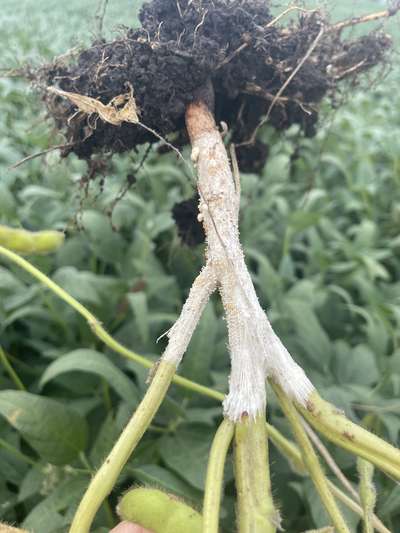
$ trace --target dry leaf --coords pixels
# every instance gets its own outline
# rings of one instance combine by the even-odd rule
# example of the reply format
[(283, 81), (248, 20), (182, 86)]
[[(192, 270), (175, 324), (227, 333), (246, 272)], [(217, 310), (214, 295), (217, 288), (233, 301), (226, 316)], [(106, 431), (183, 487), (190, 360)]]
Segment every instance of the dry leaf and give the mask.
[(132, 86), (130, 92), (116, 96), (106, 105), (99, 101), (93, 98), (76, 93), (64, 91), (54, 87), (48, 87), (48, 91), (67, 98), (78, 107), (80, 111), (89, 115), (95, 113), (104, 121), (112, 124), (118, 126), (123, 122), (135, 123), (139, 122), (138, 112), (133, 94)]

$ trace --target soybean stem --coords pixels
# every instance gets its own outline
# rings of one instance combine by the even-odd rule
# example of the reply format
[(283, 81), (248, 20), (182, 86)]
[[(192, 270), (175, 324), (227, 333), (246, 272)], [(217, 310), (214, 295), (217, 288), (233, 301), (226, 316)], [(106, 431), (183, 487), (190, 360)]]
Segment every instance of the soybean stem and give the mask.
[(268, 443), (265, 422), (265, 413), (261, 413), (254, 419), (242, 415), (242, 420), (236, 423), (235, 436), (235, 477), (237, 493), (237, 505), (238, 529), (239, 533), (275, 533), (279, 522), (279, 515), (274, 507), (272, 499), (268, 460)]
[(322, 469), (317, 456), (307, 435), (305, 430), (302, 425), (298, 414), (293, 404), (286, 396), (278, 385), (274, 384), (273, 388), (277, 396), (282, 409), (292, 428), (293, 432), (301, 451), (304, 462), (308, 470), (323, 504), (332, 521), (338, 533), (351, 533), (335, 500), (329, 487), (328, 481)]
[(398, 480), (400, 479), (400, 457), (399, 450), (370, 432), (347, 419), (341, 411), (331, 404), (322, 399), (315, 390), (308, 400), (306, 408), (296, 403), (297, 408), (308, 422), (312, 426), (319, 432), (331, 441), (343, 448), (358, 456), (362, 457)]
[(224, 419), (217, 431), (214, 438), (209, 456), (208, 463), (205, 490), (203, 506), (203, 533), (218, 533), (219, 521), (219, 514), (221, 499), (225, 461), (228, 450), (234, 434), (234, 423), (228, 419)]
[(123, 468), (139, 441), (150, 424), (166, 393), (176, 370), (176, 366), (165, 362), (160, 362), (150, 385), (143, 399), (107, 457), (91, 481), (88, 488), (81, 501), (75, 515), (69, 533), (89, 533), (95, 515), (102, 504), (114, 487)]

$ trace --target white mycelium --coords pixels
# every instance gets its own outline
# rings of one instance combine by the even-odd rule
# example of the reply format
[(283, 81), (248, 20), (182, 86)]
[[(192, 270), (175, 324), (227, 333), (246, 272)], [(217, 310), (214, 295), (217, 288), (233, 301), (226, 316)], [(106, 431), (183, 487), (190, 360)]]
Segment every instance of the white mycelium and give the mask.
[(225, 148), (212, 116), (203, 103), (190, 104), (187, 113), (187, 126), (193, 147), (192, 160), (197, 163), (200, 219), (203, 223), (207, 239), (206, 265), (195, 281), (179, 318), (168, 334), (169, 342), (163, 358), (178, 365), (186, 349), (198, 321), (211, 293), (218, 288), (221, 295), (227, 323), (231, 358), (231, 373), (229, 383), (229, 392), (224, 402), (225, 415), (236, 422), (244, 412), (253, 417), (265, 409), (266, 397), (265, 380), (270, 376), (281, 386), (288, 396), (304, 404), (314, 388), (302, 369), (294, 361), (275, 333), (265, 313), (260, 306), (244, 257), (239, 238), (238, 219), (240, 199)]

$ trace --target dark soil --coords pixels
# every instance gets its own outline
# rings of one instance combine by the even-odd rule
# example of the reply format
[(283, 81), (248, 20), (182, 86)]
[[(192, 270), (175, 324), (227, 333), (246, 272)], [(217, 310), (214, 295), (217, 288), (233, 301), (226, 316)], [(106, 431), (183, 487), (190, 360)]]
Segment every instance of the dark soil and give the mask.
[(205, 241), (205, 235), (203, 227), (197, 219), (199, 199), (199, 195), (195, 194), (193, 197), (180, 203), (176, 203), (173, 208), (172, 213), (174, 219), (177, 227), (179, 236), (183, 242), (189, 246), (195, 246)]
[[(141, 28), (127, 29), (123, 36), (111, 42), (96, 42), (88, 49), (81, 51), (76, 60), (66, 64), (64, 59), (40, 70), (40, 84), (49, 112), (72, 146), (65, 149), (64, 156), (72, 151), (82, 158), (89, 158), (96, 152), (123, 152), (145, 142), (155, 142), (160, 140), (139, 125), (126, 123), (116, 126), (89, 117), (81, 112), (67, 99), (46, 91), (46, 86), (55, 86), (63, 90), (95, 98), (107, 105), (113, 97), (127, 92), (129, 84), (133, 87), (135, 101), (140, 114), (140, 121), (164, 137), (173, 132), (184, 132), (184, 112), (196, 89), (211, 79), (215, 94), (215, 112), (217, 120), (226, 122), (234, 142), (239, 144), (249, 140), (263, 115), (268, 111), (276, 94), (307, 52), (323, 26), (325, 30), (314, 51), (274, 105), (269, 117), (269, 123), (282, 130), (295, 123), (300, 124), (306, 135), (313, 136), (318, 116), (318, 104), (325, 95), (334, 93), (342, 79), (355, 80), (360, 73), (381, 62), (392, 43), (385, 34), (373, 33), (351, 42), (342, 41), (340, 32), (332, 30), (321, 13), (303, 14), (290, 26), (268, 25), (273, 19), (266, 0), (154, 0), (143, 5), (140, 15)], [(258, 145), (250, 148), (248, 155), (244, 145), (238, 156), (247, 170), (259, 170), (268, 152)], [(185, 142), (185, 135), (180, 135), (181, 142)], [(252, 166), (254, 149), (257, 155)]]
[(241, 172), (252, 172), (257, 174), (261, 172), (264, 166), (269, 153), (269, 149), (268, 145), (257, 139), (256, 139), (254, 143), (246, 146), (240, 146), (236, 149), (236, 153), (239, 169), (240, 167)]
[[(339, 87), (356, 85), (361, 75), (376, 65), (384, 64), (392, 40), (386, 34), (375, 32), (354, 40), (345, 40), (340, 30), (335, 29), (321, 12), (300, 13), (296, 21), (286, 25), (273, 21), (268, 0), (154, 0), (143, 5), (140, 14), (140, 29), (127, 28), (121, 37), (111, 42), (97, 41), (70, 60), (60, 59), (40, 69), (36, 79), (49, 113), (66, 138), (65, 156), (72, 152), (89, 161), (94, 154), (111, 154), (131, 150), (143, 143), (154, 143), (174, 133), (173, 144), (179, 148), (188, 142), (184, 120), (186, 106), (193, 100), (198, 89), (212, 82), (214, 93), (216, 120), (227, 125), (230, 138), (237, 146), (239, 169), (248, 172), (260, 172), (268, 155), (268, 147), (255, 138), (261, 119), (267, 115), (269, 123), (280, 131), (298, 123), (306, 136), (314, 136), (318, 119), (318, 105), (327, 94), (335, 103)], [(95, 116), (85, 114), (66, 98), (47, 91), (49, 86), (97, 99), (104, 104), (132, 89), (141, 124), (157, 132), (158, 137), (141, 125), (124, 122), (117, 127)], [(197, 197), (174, 206), (173, 214), (182, 240), (191, 246), (204, 240), (204, 232), (197, 220)], [(306, 56), (306, 60), (282, 92), (278, 93)], [(319, 35), (318, 41), (310, 54), (310, 49)]]

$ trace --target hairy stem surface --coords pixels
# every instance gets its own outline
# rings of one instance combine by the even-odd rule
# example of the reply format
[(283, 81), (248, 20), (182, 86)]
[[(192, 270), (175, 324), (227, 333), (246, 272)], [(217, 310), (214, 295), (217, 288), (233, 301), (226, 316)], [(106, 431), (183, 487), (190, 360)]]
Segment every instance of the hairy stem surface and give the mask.
[(223, 479), (225, 462), (227, 453), (234, 434), (234, 423), (225, 418), (218, 429), (214, 438), (209, 456), (203, 506), (203, 533), (218, 533), (219, 527), (219, 515), (223, 485)]
[(336, 502), (331, 491), (326, 477), (319, 462), (318, 458), (307, 435), (305, 430), (301, 423), (299, 416), (293, 404), (286, 396), (279, 386), (273, 386), (274, 390), (277, 396), (282, 409), (291, 426), (295, 437), (301, 450), (304, 462), (308, 470), (323, 504), (335, 527), (338, 533), (351, 533)]
[(239, 533), (275, 533), (280, 521), (278, 513), (274, 507), (272, 497), (268, 461), (268, 443), (264, 415), (259, 415), (256, 419), (252, 419), (247, 416), (243, 416), (241, 421), (236, 424), (235, 437), (235, 476), (237, 495), (237, 520)]
[(93, 478), (79, 505), (70, 529), (70, 533), (89, 533), (95, 515), (105, 499), (113, 489), (122, 470), (139, 441), (150, 424), (166, 393), (176, 370), (175, 365), (167, 362), (160, 362), (149, 387), (143, 399), (104, 462)]
[(199, 197), (199, 218), (203, 223), (207, 244), (206, 256), (208, 269), (215, 279), (221, 295), (227, 322), (231, 360), (230, 388), (224, 403), (225, 415), (232, 420), (238, 421), (245, 412), (252, 418), (265, 411), (266, 401), (265, 380), (267, 375), (272, 376), (284, 389), (290, 397), (305, 405), (313, 387), (301, 368), (295, 363), (273, 330), (267, 317), (260, 305), (246, 264), (239, 238), (238, 217), (240, 201), (239, 187), (233, 176), (224, 144), (206, 99), (212, 100), (208, 94), (188, 105), (186, 113), (186, 124), (192, 146), (192, 160), (197, 165)]
[(400, 479), (400, 454), (398, 449), (361, 427), (347, 419), (343, 412), (328, 402), (322, 399), (315, 390), (308, 400), (306, 409), (300, 405), (296, 405), (304, 417), (314, 428), (331, 441), (343, 448), (358, 456), (362, 457), (398, 480)]

